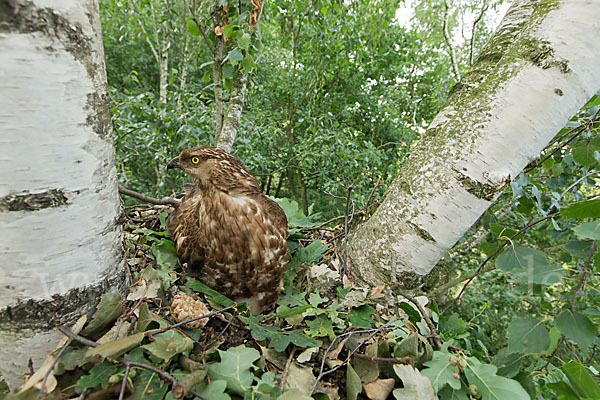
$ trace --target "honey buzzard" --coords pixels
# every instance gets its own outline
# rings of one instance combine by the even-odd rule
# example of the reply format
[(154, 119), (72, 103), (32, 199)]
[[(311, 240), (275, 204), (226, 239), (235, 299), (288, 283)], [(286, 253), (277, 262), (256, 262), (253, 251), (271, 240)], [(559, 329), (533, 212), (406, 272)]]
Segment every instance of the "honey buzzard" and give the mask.
[(240, 161), (221, 148), (209, 146), (199, 146), (187, 149), (168, 163), (167, 169), (179, 168), (194, 180), (195, 187), (186, 187), (186, 194), (181, 203), (167, 218), (167, 229), (176, 244), (177, 253), (182, 263), (187, 263), (191, 273), (210, 287), (237, 301), (246, 301), (254, 314), (258, 314), (275, 301), (281, 286), (281, 277), (289, 258), (287, 244), (287, 220), (285, 214), (278, 204), (264, 195), (253, 176), (248, 173)]

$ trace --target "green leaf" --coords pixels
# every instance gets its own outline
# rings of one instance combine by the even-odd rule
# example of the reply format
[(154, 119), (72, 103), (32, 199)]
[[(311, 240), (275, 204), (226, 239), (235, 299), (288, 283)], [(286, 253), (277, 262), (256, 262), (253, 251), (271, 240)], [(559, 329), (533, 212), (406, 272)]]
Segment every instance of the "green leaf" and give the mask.
[(440, 351), (434, 351), (433, 359), (423, 364), (428, 368), (421, 371), (423, 375), (429, 378), (435, 392), (437, 392), (446, 385), (448, 385), (457, 391), (461, 386), (461, 380), (454, 378), (454, 374), (457, 370), (456, 366), (450, 364), (450, 360), (451, 354)]
[(257, 350), (240, 345), (240, 346), (228, 349), (227, 351), (218, 350), (221, 361), (213, 364), (209, 364), (208, 369), (208, 374), (212, 380), (225, 380), (227, 383), (227, 388), (234, 393), (243, 397), (245, 391), (249, 390), (252, 384), (254, 378), (251, 369), (255, 368), (253, 363), (261, 357)]
[(328, 249), (328, 245), (323, 243), (319, 240), (315, 240), (307, 246), (303, 248), (298, 248), (294, 254), (289, 264), (290, 267), (306, 264), (310, 264), (318, 262), (321, 258), (324, 252)]
[(373, 324), (373, 320), (372, 315), (377, 311), (371, 306), (367, 304), (361, 306), (352, 308), (349, 314), (349, 320), (352, 325), (362, 327), (371, 328)]
[(238, 40), (237, 43), (239, 47), (245, 50), (248, 50), (249, 48), (250, 43), (251, 39), (251, 35), (247, 32), (244, 32)]
[(177, 354), (189, 351), (193, 348), (193, 342), (191, 339), (175, 330), (170, 330), (153, 336), (155, 341), (141, 347), (147, 350), (155, 356), (164, 360), (167, 361)]
[(103, 294), (94, 314), (90, 322), (82, 332), (82, 334), (86, 336), (101, 330), (107, 326), (121, 315), (123, 311), (123, 306), (121, 297), (113, 293), (106, 293)]
[(318, 308), (319, 305), (324, 303), (328, 301), (330, 299), (321, 297), (319, 291), (312, 293), (309, 296), (309, 300), (308, 300), (310, 305), (315, 308)]
[(236, 48), (236, 49), (231, 50), (226, 57), (225, 60), (229, 60), (233, 66), (236, 66), (244, 57), (240, 49)]
[(511, 274), (511, 278), (518, 282), (532, 284), (532, 283), (548, 285), (559, 282), (562, 278), (564, 271), (560, 266), (554, 267), (549, 265), (547, 261), (544, 253), (536, 249), (527, 248), (516, 245), (510, 245), (496, 258), (496, 266), (500, 269)]
[(132, 335), (121, 338), (117, 340), (101, 344), (94, 348), (90, 348), (86, 353), (86, 357), (101, 356), (110, 359), (114, 359), (139, 345), (144, 338), (144, 333), (140, 332)]
[(597, 334), (597, 330), (589, 318), (584, 315), (577, 312), (574, 312), (568, 309), (564, 309), (559, 315), (556, 320), (556, 325), (565, 336), (578, 344), (582, 350), (587, 351), (588, 347), (595, 341)]
[(596, 163), (596, 159), (594, 157), (594, 150), (592, 146), (585, 145), (581, 145), (572, 150), (572, 154), (573, 160), (578, 163), (586, 167), (587, 169), (595, 163)]
[(543, 321), (532, 318), (514, 319), (509, 325), (508, 330), (508, 351), (511, 353), (521, 353), (525, 354), (536, 353), (541, 353), (549, 347), (550, 343), (550, 337), (547, 330), (544, 325)]
[(511, 237), (516, 234), (516, 231), (510, 228), (508, 228), (496, 223), (491, 223), (490, 222), (489, 227), (493, 234), (497, 237)]
[(357, 373), (354, 370), (352, 366), (348, 363), (346, 367), (346, 387), (347, 399), (352, 400), (356, 400), (359, 394), (362, 390), (362, 385), (361, 380)]
[(134, 393), (127, 397), (127, 400), (162, 400), (165, 396), (171, 385), (161, 383), (160, 377), (155, 372), (137, 369), (137, 373), (133, 381)]
[(519, 372), (521, 368), (522, 355), (518, 353), (509, 354), (507, 348), (504, 348), (499, 351), (494, 360), (494, 364), (499, 368), (497, 374), (508, 378), (512, 378), (516, 376)]
[(600, 399), (600, 388), (594, 379), (583, 365), (578, 362), (572, 361), (563, 365), (562, 368), (572, 385), (582, 394), (587, 398), (592, 399)]
[(443, 317), (440, 319), (439, 328), (440, 333), (442, 333), (445, 339), (455, 338), (460, 335), (466, 332), (466, 325), (465, 321), (460, 318), (455, 312), (448, 317)]
[(188, 18), (188, 19), (186, 22), (186, 26), (188, 31), (193, 37), (201, 35), (198, 27), (196, 23), (192, 18)]
[(187, 278), (185, 285), (194, 291), (202, 293), (210, 297), (210, 300), (225, 307), (235, 304), (235, 302), (227, 297), (212, 289), (203, 283), (196, 279), (192, 278)]
[(152, 253), (154, 256), (157, 264), (162, 267), (173, 268), (177, 266), (179, 262), (175, 245), (170, 240), (164, 239), (159, 242), (153, 244), (152, 249)]
[(150, 323), (152, 323), (155, 317), (153, 315), (149, 310), (148, 303), (144, 302), (139, 306), (139, 315), (137, 319), (136, 328), (137, 332), (144, 332)]
[(467, 367), (464, 372), (470, 384), (476, 385), (481, 396), (482, 400), (502, 400), (506, 399), (515, 400), (530, 400), (530, 396), (517, 381), (496, 375), (497, 367), (490, 364), (482, 364), (475, 358), (468, 358)]
[(460, 389), (456, 390), (448, 386), (444, 386), (438, 393), (440, 399), (447, 400), (469, 400), (469, 396), (467, 394), (466, 388), (462, 387)]
[(86, 374), (77, 380), (77, 385), (84, 388), (93, 388), (100, 385), (105, 389), (108, 385), (108, 381), (111, 375), (117, 372), (118, 368), (115, 364), (105, 361), (90, 369), (87, 376)]
[(251, 55), (250, 54), (246, 54), (243, 59), (241, 64), (244, 69), (246, 72), (250, 72), (255, 66), (255, 64)]
[(581, 259), (586, 259), (589, 255), (591, 248), (592, 241), (575, 240), (571, 240), (565, 244), (565, 249), (573, 256), (577, 257)]
[(262, 326), (258, 324), (259, 318), (257, 317), (249, 317), (239, 316), (240, 320), (249, 325), (251, 329), (251, 335), (258, 340), (269, 340), (269, 347), (274, 349), (279, 352), (283, 352), (291, 342), (292, 343), (301, 348), (307, 348), (316, 346), (316, 341), (313, 339), (305, 335), (301, 330), (283, 331), (279, 328), (274, 326)]
[(333, 329), (332, 321), (328, 317), (324, 315), (316, 316), (316, 319), (309, 321), (305, 321), (309, 329), (305, 330), (306, 334), (312, 337), (319, 337), (328, 336), (332, 341), (335, 336)]
[(307, 216), (306, 217), (299, 207), (297, 202), (293, 200), (285, 198), (281, 199), (273, 198), (284, 211), (286, 215), (288, 222), (288, 227), (312, 227), (317, 225), (318, 217), (319, 219), (321, 214), (317, 213)]
[(576, 218), (580, 219), (587, 218), (600, 218), (600, 199), (593, 199), (595, 200), (590, 200), (579, 202), (563, 208), (560, 211), (561, 215), (570, 218)]
[(206, 398), (212, 400), (230, 400), (231, 398), (225, 391), (227, 387), (227, 381), (223, 380), (212, 380), (204, 389), (199, 392)]
[(409, 321), (415, 324), (421, 321), (422, 318), (418, 310), (415, 309), (412, 305), (405, 301), (403, 301), (398, 304), (399, 308), (400, 308), (407, 314)]
[(434, 390), (429, 380), (418, 371), (409, 365), (397, 365), (399, 364), (393, 366), (393, 370), (402, 382), (404, 388), (394, 389), (393, 392), (394, 397), (399, 400), (409, 399), (428, 400), (437, 400)]
[(576, 226), (573, 230), (577, 236), (581, 239), (585, 239), (600, 240), (600, 221), (594, 221), (586, 223)]

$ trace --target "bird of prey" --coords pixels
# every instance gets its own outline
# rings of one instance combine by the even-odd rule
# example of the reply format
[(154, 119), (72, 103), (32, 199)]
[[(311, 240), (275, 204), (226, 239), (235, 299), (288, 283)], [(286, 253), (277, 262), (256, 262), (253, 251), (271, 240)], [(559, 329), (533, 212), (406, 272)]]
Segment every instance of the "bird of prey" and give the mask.
[(210, 287), (239, 302), (245, 301), (249, 304), (253, 314), (258, 314), (274, 302), (281, 287), (281, 277), (289, 259), (287, 244), (287, 220), (285, 214), (278, 204), (264, 195), (253, 176), (249, 174), (240, 161), (221, 148), (210, 146), (199, 146), (184, 150), (167, 164), (167, 169), (180, 168), (192, 179), (196, 187), (186, 187), (186, 194), (180, 204), (167, 218), (167, 229), (176, 244), (177, 253), (182, 263), (187, 263), (191, 273)]

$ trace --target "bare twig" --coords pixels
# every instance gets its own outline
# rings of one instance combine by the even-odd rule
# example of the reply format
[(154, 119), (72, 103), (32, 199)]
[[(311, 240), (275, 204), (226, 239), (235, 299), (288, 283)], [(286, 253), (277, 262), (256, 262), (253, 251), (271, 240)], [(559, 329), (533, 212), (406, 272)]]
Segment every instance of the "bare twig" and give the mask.
[(451, 42), (448, 26), (449, 24), (449, 8), (448, 1), (444, 0), (444, 7), (443, 22), (442, 31), (444, 39), (448, 48), (448, 53), (450, 57), (453, 73), (457, 82), (460, 82), (461, 78), (456, 57), (455, 50)]
[(56, 356), (53, 361), (49, 368), (45, 374), (42, 380), (42, 384), (40, 392), (37, 398), (37, 400), (42, 399), (43, 395), (47, 393), (47, 389), (46, 387), (47, 381), (50, 375), (53, 371), (56, 365), (60, 358), (66, 350), (71, 342), (73, 340), (69, 339), (67, 341)]
[(285, 366), (282, 376), (280, 384), (280, 388), (283, 390), (287, 377), (289, 373), (289, 369), (293, 360), (293, 357), (297, 349), (296, 346), (293, 346)]
[(127, 387), (127, 383), (130, 370), (130, 365), (127, 365), (126, 368), (121, 386), (118, 400), (123, 400), (124, 395), (126, 387)]
[(119, 185), (119, 193), (125, 195), (132, 197), (137, 199), (151, 204), (162, 205), (173, 205), (178, 206), (180, 203), (180, 201), (171, 197), (167, 197), (162, 199), (157, 199), (137, 192), (126, 188)]
[(488, 8), (488, 0), (484, 0), (484, 1), (479, 14), (474, 21), (472, 27), (472, 33), (470, 41), (469, 58), (469, 65), (472, 65), (473, 61), (474, 49), (474, 45), (476, 34), (476, 30), (477, 26), (482, 19), (484, 15)]

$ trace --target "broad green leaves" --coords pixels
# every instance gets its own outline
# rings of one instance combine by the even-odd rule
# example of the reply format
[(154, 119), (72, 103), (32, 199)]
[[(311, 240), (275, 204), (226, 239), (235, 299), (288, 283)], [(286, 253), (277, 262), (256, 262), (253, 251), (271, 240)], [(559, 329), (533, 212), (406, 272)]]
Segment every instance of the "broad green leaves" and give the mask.
[(508, 348), (511, 353), (541, 353), (550, 346), (550, 337), (546, 328), (545, 327), (543, 322), (533, 318), (523, 318), (519, 319), (516, 319), (511, 322), (508, 329)]
[(560, 266), (552, 266), (548, 263), (544, 253), (535, 249), (523, 247), (514, 244), (507, 247), (496, 259), (496, 266), (503, 271), (510, 273), (511, 278), (520, 283), (539, 284), (549, 285), (559, 282), (562, 278), (564, 271)]
[(561, 209), (561, 215), (570, 218), (576, 218), (580, 219), (587, 218), (600, 218), (600, 199), (594, 199), (575, 203), (567, 207)]
[(223, 380), (227, 382), (227, 388), (238, 395), (243, 396), (245, 392), (249, 390), (254, 380), (252, 371), (255, 367), (254, 362), (260, 358), (260, 354), (256, 350), (241, 345), (235, 348), (231, 348), (226, 351), (218, 350), (221, 360), (219, 363), (209, 365), (208, 370), (209, 377), (214, 380)]
[(595, 341), (598, 332), (596, 328), (589, 319), (589, 318), (582, 314), (566, 309), (559, 314), (556, 320), (556, 325), (564, 335), (575, 342), (585, 351)]
[(458, 390), (461, 386), (461, 381), (455, 377), (455, 374), (458, 370), (456, 361), (450, 362), (451, 357), (457, 358), (446, 352), (440, 351), (435, 351), (432, 360), (424, 364), (429, 368), (423, 370), (421, 373), (425, 376), (429, 378), (434, 389), (437, 393), (444, 385), (448, 385), (452, 388)]
[(593, 221), (591, 222), (585, 223), (578, 226), (573, 229), (575, 233), (579, 238), (584, 239), (600, 240), (600, 221)]
[(470, 384), (476, 386), (479, 394), (481, 395), (482, 400), (503, 400), (507, 399), (516, 400), (529, 400), (530, 396), (517, 381), (496, 375), (497, 367), (490, 364), (483, 364), (474, 358), (469, 358), (467, 367), (465, 370), (465, 374)]
[(258, 340), (269, 340), (269, 346), (279, 352), (284, 351), (290, 343), (302, 348), (314, 347), (316, 344), (315, 340), (303, 334), (301, 330), (283, 331), (279, 328), (272, 326), (262, 326), (258, 324), (259, 319), (256, 317), (244, 317), (242, 316), (239, 318), (250, 326), (252, 336)]
[(600, 388), (598, 384), (584, 366), (580, 363), (573, 361), (563, 365), (562, 369), (567, 376), (573, 388), (580, 396), (591, 399), (600, 399)]

